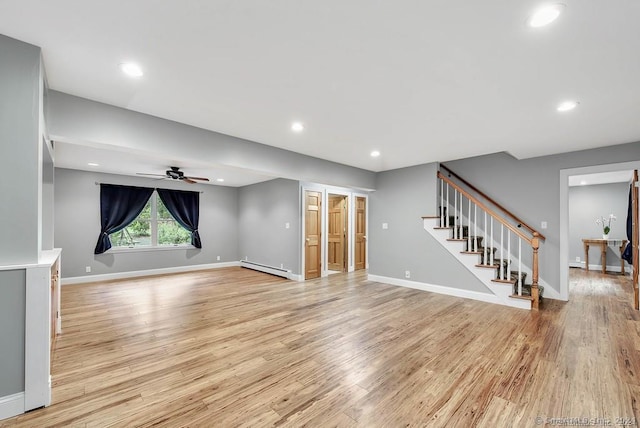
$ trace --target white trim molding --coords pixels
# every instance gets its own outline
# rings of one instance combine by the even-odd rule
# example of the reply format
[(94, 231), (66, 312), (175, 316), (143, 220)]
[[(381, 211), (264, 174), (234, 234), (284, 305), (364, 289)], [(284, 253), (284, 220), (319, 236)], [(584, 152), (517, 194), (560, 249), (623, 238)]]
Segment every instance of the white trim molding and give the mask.
[[(431, 284), (394, 278), (368, 274), (368, 280), (381, 283), (409, 288), (446, 295), (470, 299), (489, 303), (505, 305), (502, 300), (492, 293), (484, 293)], [(528, 304), (530, 301), (524, 301)]]
[(226, 262), (175, 267), (134, 271), (94, 275), (77, 277), (61, 278), (61, 285), (67, 285), (83, 283), (91, 283), (96, 282), (130, 278), (166, 274), (178, 273), (202, 270), (241, 266), (239, 261), (235, 261), (231, 262)]
[[(616, 273), (620, 273), (622, 269), (620, 263), (615, 265), (606, 265), (606, 269), (607, 273), (613, 272)], [(601, 273), (602, 268), (602, 264), (593, 264), (589, 263), (589, 271), (597, 272)], [(570, 262), (569, 265), (570, 268), (578, 268), (585, 269), (585, 262), (583, 261), (581, 262)], [(626, 263), (625, 264), (625, 273), (630, 275), (633, 271), (633, 268)]]
[(9, 418), (25, 413), (24, 400), (24, 392), (18, 393), (2, 397), (0, 397), (0, 420)]
[(291, 273), (289, 279), (293, 280), (294, 281), (300, 282), (304, 282), (304, 278), (303, 275), (295, 274)]

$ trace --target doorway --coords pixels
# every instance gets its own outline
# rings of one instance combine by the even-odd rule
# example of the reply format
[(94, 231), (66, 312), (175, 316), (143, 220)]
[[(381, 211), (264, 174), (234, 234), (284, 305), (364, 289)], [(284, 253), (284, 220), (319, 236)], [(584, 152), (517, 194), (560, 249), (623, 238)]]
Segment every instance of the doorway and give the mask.
[(327, 266), (329, 273), (342, 272), (347, 272), (348, 250), (348, 228), (347, 224), (348, 214), (348, 209), (347, 196), (343, 195), (328, 194), (328, 228), (327, 232), (328, 238), (328, 243)]
[[(588, 185), (588, 180), (582, 182), (585, 178), (603, 176), (608, 174), (625, 173), (630, 175), (640, 167), (639, 161), (625, 163), (598, 165), (560, 170), (560, 298), (567, 301), (569, 297), (569, 267), (580, 267), (586, 270), (586, 262), (599, 271), (613, 272), (617, 274), (622, 273), (622, 266), (616, 263), (607, 265), (605, 257), (600, 258), (604, 251), (594, 253), (589, 263), (586, 259), (585, 250), (581, 244), (578, 249), (579, 253), (574, 253), (571, 247), (576, 241), (583, 241), (571, 236), (574, 220), (569, 212), (570, 187)], [(633, 180), (626, 178), (622, 181), (626, 187), (621, 193), (620, 199), (624, 199), (623, 214), (610, 213), (613, 203), (605, 203), (596, 213), (599, 218), (599, 223), (593, 222), (597, 219), (592, 213), (589, 223), (592, 229), (581, 238), (595, 239), (599, 241), (604, 240), (603, 220), (607, 222), (604, 226), (609, 226), (609, 215), (614, 214), (617, 218), (609, 229), (615, 231), (608, 239), (612, 241), (627, 239), (631, 241), (634, 255), (638, 252), (638, 216), (636, 207), (631, 217), (633, 221), (633, 236), (629, 239), (626, 233), (626, 222), (629, 192), (629, 181), (635, 181), (635, 176)], [(619, 246), (614, 248), (605, 248), (605, 250), (618, 258), (621, 250)], [(637, 294), (638, 284), (634, 274), (630, 277), (636, 295)], [(638, 257), (634, 257), (634, 273), (638, 272)], [(634, 198), (637, 202), (637, 186), (632, 184)], [(634, 296), (634, 305), (637, 309), (638, 303)], [(600, 209), (607, 210), (600, 215)], [(599, 265), (597, 260), (602, 260)], [(594, 235), (589, 237), (585, 235)]]

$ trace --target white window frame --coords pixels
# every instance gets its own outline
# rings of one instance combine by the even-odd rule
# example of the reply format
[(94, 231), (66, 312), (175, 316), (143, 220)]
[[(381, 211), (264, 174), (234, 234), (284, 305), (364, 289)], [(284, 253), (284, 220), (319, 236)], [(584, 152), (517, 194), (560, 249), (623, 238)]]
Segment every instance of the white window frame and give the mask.
[(195, 248), (192, 244), (188, 243), (182, 244), (172, 244), (158, 245), (158, 217), (157, 202), (159, 197), (158, 192), (154, 190), (149, 200), (150, 206), (150, 221), (151, 245), (133, 246), (113, 246), (107, 251), (112, 253), (125, 252), (135, 252), (150, 251), (165, 250), (184, 249)]

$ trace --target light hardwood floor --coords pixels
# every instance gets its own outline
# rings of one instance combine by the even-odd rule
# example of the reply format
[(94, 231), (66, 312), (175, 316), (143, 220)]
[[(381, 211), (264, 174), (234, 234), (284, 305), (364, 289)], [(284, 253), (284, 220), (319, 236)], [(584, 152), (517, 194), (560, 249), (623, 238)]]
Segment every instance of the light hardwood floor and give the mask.
[(608, 418), (614, 427), (628, 419), (639, 418), (640, 378), (640, 316), (631, 306), (629, 278), (572, 270), (571, 302), (546, 301), (537, 313), (366, 281), (365, 273), (334, 275), (302, 284), (236, 267), (202, 272), (62, 287), (63, 333), (57, 341), (53, 363), (53, 405), (0, 423), (2, 427), (204, 426), (237, 426), (398, 427), (402, 426), (451, 427), (536, 427), (536, 418)]

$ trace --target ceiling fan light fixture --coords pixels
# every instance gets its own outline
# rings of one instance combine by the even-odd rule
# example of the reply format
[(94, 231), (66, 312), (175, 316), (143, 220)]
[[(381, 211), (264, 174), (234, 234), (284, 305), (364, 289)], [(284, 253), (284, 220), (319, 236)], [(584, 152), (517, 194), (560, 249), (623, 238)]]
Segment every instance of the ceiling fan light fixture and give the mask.
[(560, 15), (564, 9), (566, 5), (559, 3), (555, 3), (557, 4), (552, 4), (541, 7), (534, 12), (530, 17), (527, 22), (530, 27), (534, 28), (538, 28), (543, 27), (550, 24), (556, 20)]
[(200, 177), (190, 176), (185, 175), (183, 171), (180, 171), (180, 167), (171, 166), (170, 169), (165, 171), (165, 174), (145, 173), (135, 173), (138, 175), (153, 177), (158, 177), (158, 179), (169, 179), (178, 180), (192, 184), (194, 184), (200, 181), (209, 182), (209, 178), (204, 177)]

